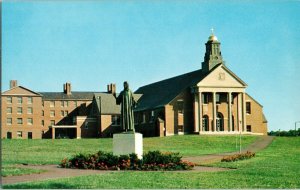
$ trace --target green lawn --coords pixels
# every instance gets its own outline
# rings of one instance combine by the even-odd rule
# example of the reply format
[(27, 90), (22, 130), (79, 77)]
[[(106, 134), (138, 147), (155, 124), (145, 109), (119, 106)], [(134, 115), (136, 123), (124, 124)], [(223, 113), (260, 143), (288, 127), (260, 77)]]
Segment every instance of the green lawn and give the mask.
[[(103, 138), (101, 139), (63, 139), (49, 140), (45, 139), (39, 140), (2, 140), (2, 164), (20, 164), (24, 163), (33, 164), (59, 164), (62, 159), (66, 157), (70, 157), (78, 153), (95, 153), (100, 150), (112, 152), (112, 138)], [(148, 138), (144, 138), (144, 151), (155, 150), (179, 152), (184, 156), (200, 155), (207, 154), (225, 152), (231, 152), (236, 150), (236, 136), (210, 136), (188, 135), (183, 136), (176, 136), (160, 138), (161, 137)], [(255, 141), (259, 137), (255, 136), (243, 136), (243, 145), (246, 146)]]
[[(62, 159), (66, 157), (70, 157), (78, 153), (95, 153), (100, 150), (107, 151), (112, 151), (112, 138), (102, 138), (100, 139), (58, 139), (54, 140), (50, 139), (34, 140), (20, 140), (16, 139), (12, 140), (7, 139), (2, 141), (2, 170), (7, 175), (17, 175), (40, 172), (29, 169), (22, 169), (12, 165), (16, 164), (20, 164), (24, 163), (29, 164), (59, 164)], [(160, 138), (161, 137), (148, 138), (144, 138), (144, 152), (151, 150), (155, 150), (179, 152), (184, 156), (201, 155), (222, 152), (231, 152), (236, 150), (236, 137), (232, 136), (210, 136), (188, 135), (176, 136)], [(243, 145), (246, 146), (255, 141), (259, 137), (253, 136), (243, 136)], [(2, 177), (4, 173), (2, 172)]]
[(35, 182), (3, 186), (6, 188), (37, 188), (41, 189), (46, 188), (300, 188), (300, 182), (299, 178), (300, 170), (300, 138), (277, 137), (267, 149), (257, 153), (256, 157), (251, 159), (232, 163), (216, 163), (215, 165), (227, 167), (235, 167), (238, 169), (220, 172), (136, 172), (128, 171), (81, 177), (68, 178), (56, 180), (48, 180), (40, 182)]

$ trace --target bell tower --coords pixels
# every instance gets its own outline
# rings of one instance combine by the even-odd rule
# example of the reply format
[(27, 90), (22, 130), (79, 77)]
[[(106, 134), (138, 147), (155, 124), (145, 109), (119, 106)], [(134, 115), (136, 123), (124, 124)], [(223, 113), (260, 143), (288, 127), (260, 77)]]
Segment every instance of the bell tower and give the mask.
[(207, 43), (205, 44), (206, 46), (206, 52), (204, 58), (204, 62), (202, 62), (202, 69), (204, 72), (208, 72), (217, 65), (221, 63), (223, 64), (224, 62), (222, 58), (220, 47), (220, 43), (215, 35), (214, 36), (213, 29), (211, 29), (212, 32), (208, 39)]

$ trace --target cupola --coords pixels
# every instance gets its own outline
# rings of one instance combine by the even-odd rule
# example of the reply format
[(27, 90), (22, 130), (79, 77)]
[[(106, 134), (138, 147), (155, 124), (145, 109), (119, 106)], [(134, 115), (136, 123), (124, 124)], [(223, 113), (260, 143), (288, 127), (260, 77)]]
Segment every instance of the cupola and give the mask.
[(202, 69), (204, 72), (208, 72), (212, 69), (217, 65), (221, 63), (223, 64), (224, 62), (222, 58), (220, 47), (220, 42), (219, 42), (217, 37), (213, 34), (213, 28), (211, 34), (208, 38), (208, 40), (206, 44), (206, 50), (204, 58), (204, 62), (202, 62)]

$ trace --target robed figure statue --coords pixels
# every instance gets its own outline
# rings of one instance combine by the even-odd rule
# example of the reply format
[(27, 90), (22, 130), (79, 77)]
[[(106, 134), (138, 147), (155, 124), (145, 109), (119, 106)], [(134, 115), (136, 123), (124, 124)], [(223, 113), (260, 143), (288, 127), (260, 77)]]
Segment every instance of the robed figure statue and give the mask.
[(133, 93), (132, 92), (129, 88), (129, 85), (127, 81), (125, 81), (124, 84), (124, 90), (122, 91), (121, 92), (117, 98), (115, 93), (114, 95), (116, 98), (116, 102), (118, 105), (121, 104), (121, 126), (124, 132), (125, 131), (135, 131), (134, 126), (134, 118), (133, 109), (136, 103), (133, 97)]

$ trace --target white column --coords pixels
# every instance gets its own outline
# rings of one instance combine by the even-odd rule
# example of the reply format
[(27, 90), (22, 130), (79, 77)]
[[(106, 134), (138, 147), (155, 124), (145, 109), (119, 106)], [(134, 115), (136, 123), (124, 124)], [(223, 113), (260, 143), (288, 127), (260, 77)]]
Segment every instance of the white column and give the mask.
[(232, 97), (230, 96), (232, 96), (231, 92), (228, 92), (228, 131), (231, 131), (232, 129), (231, 130), (232, 126), (232, 110), (231, 107), (232, 109), (231, 105)]
[(238, 131), (241, 131), (242, 125), (242, 104), (241, 97), (241, 93), (239, 93), (237, 97), (237, 103), (238, 101), (237, 106), (237, 110), (238, 114), (237, 112), (237, 118), (238, 116), (237, 121)]
[(216, 131), (216, 92), (213, 92), (213, 131)]
[(242, 99), (243, 113), (242, 114), (243, 116), (242, 121), (243, 119), (242, 123), (243, 127), (242, 126), (242, 131), (245, 131), (246, 129), (246, 106), (245, 95), (246, 97), (245, 93), (246, 92), (242, 93)]
[(199, 132), (199, 105), (198, 98), (198, 94), (196, 91), (194, 94), (194, 132)]
[(199, 129), (201, 133), (202, 131), (203, 126), (202, 117), (202, 113), (203, 115), (202, 110), (202, 94), (200, 91), (198, 96), (199, 108), (198, 112), (199, 122)]

